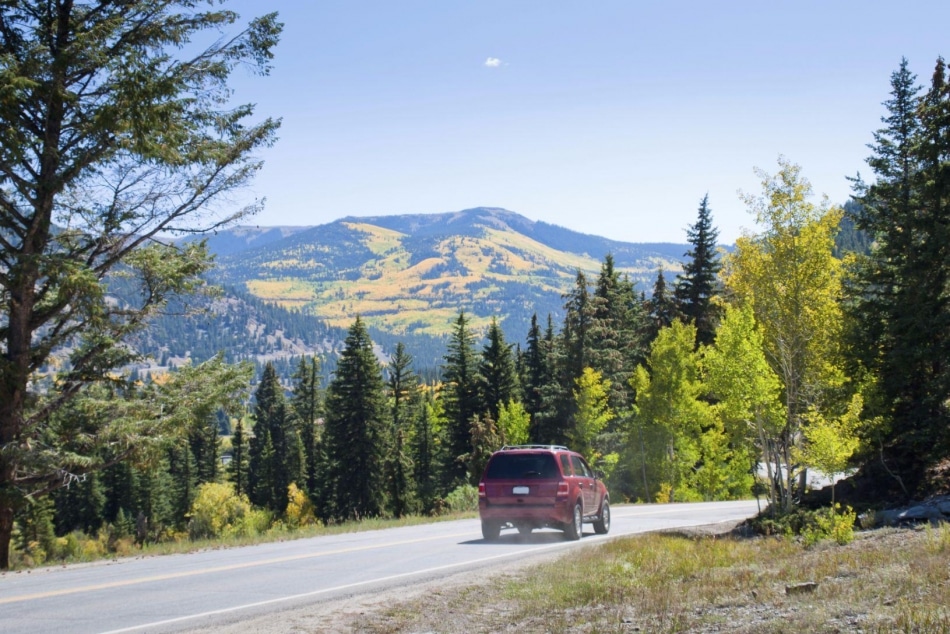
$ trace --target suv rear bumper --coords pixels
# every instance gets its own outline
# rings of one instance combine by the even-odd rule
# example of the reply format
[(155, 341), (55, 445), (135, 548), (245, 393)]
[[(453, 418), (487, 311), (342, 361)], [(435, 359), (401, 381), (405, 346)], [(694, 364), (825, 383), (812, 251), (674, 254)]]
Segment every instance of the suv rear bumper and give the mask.
[(553, 504), (534, 505), (530, 504), (491, 504), (490, 500), (479, 499), (479, 513), (481, 519), (501, 522), (522, 523), (532, 524), (538, 526), (559, 526), (571, 522), (573, 514), (573, 505), (566, 500), (559, 500)]

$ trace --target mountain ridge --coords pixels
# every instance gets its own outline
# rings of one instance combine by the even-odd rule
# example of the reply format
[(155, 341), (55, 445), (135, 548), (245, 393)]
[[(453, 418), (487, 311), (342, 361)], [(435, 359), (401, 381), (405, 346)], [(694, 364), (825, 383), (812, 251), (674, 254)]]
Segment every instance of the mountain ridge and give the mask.
[[(241, 288), (257, 298), (321, 317), (335, 327), (347, 327), (358, 313), (375, 328), (398, 335), (422, 334), (439, 337), (447, 333), (461, 310), (470, 316), (476, 329), (484, 328), (492, 317), (499, 319), (512, 338), (523, 336), (532, 315), (560, 314), (563, 296), (574, 284), (579, 270), (593, 282), (606, 255), (612, 254), (616, 268), (631, 278), (644, 293), (649, 290), (659, 268), (673, 275), (679, 271), (688, 245), (665, 243), (626, 243), (567, 229), (496, 207), (478, 207), (454, 212), (355, 217), (349, 216), (319, 226), (296, 228), (279, 238), (259, 227), (257, 240), (244, 239), (245, 249), (233, 250), (239, 239), (222, 230), (208, 240), (210, 250), (217, 255), (216, 280)], [(221, 252), (219, 244), (232, 250)]]

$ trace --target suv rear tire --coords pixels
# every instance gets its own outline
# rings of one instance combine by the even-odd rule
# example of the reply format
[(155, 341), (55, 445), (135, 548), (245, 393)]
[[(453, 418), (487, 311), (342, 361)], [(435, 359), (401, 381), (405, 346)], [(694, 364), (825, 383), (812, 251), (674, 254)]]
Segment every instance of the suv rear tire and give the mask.
[(572, 521), (565, 526), (564, 531), (565, 538), (569, 540), (579, 540), (581, 537), (583, 529), (583, 512), (581, 503), (579, 501), (574, 505)]
[(497, 521), (483, 520), (481, 523), (482, 534), (485, 541), (495, 541), (499, 538), (501, 525)]

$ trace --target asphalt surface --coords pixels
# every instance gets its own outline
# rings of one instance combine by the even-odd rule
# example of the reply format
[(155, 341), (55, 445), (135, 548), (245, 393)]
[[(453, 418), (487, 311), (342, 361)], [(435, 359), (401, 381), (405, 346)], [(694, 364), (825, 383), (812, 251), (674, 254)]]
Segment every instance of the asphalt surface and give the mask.
[(525, 537), (512, 530), (503, 531), (498, 542), (484, 542), (477, 519), (321, 537), (188, 554), (126, 559), (112, 562), (8, 573), (0, 576), (0, 633), (43, 632), (78, 634), (97, 632), (170, 632), (228, 622), (274, 611), (428, 581), (469, 569), (503, 565), (507, 561), (547, 552), (582, 547), (622, 535), (733, 521), (752, 516), (758, 510), (755, 501), (709, 503), (613, 506), (610, 535), (594, 535), (591, 525), (585, 525), (585, 536), (578, 542), (565, 541), (559, 531), (541, 530)]

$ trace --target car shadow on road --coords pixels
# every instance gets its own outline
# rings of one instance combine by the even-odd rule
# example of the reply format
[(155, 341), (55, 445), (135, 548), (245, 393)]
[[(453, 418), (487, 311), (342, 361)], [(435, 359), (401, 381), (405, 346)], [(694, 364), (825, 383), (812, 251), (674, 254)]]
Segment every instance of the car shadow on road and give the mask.
[(510, 544), (522, 544), (526, 545), (560, 543), (565, 541), (564, 533), (560, 531), (548, 530), (538, 530), (534, 531), (529, 534), (522, 534), (515, 530), (504, 530), (496, 540), (490, 541), (483, 539), (476, 539), (464, 541), (459, 543), (461, 545), (487, 545)]

